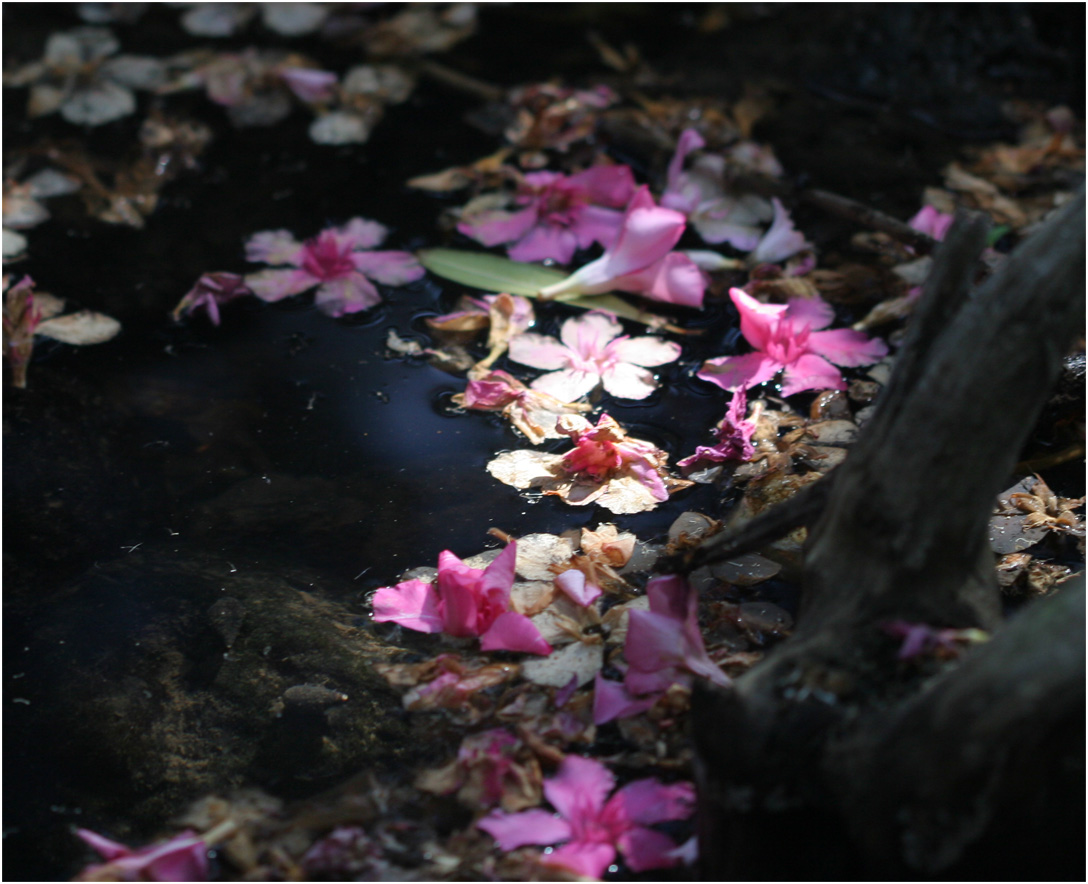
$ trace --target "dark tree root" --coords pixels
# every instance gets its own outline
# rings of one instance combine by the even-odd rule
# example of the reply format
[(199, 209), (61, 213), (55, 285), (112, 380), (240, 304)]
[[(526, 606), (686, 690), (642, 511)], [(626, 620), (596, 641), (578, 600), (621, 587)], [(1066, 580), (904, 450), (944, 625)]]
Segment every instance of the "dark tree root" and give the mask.
[[(1003, 486), (1084, 322), (1085, 204), (1082, 192), (1025, 242), (987, 282), (972, 288), (973, 268), (984, 243), (984, 222), (959, 217), (942, 247), (891, 380), (847, 460), (823, 484), (777, 517), (779, 526), (810, 524), (802, 602), (794, 635), (726, 691), (701, 688), (693, 701), (703, 876), (710, 880), (869, 877), (1084, 878), (1084, 588), (1069, 586), (1003, 623), (987, 528), (993, 500)], [(996, 632), (994, 638), (950, 664), (897, 661), (897, 642), (882, 633), (880, 623), (897, 618), (944, 627), (978, 627)], [(736, 535), (690, 555), (690, 564), (708, 562), (735, 545)], [(770, 531), (774, 511), (743, 529)]]

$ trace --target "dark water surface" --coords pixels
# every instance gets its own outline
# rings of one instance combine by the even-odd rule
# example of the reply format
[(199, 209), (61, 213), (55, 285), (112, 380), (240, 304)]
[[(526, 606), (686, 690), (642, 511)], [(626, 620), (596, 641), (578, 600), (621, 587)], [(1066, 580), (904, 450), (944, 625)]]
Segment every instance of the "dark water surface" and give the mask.
[[(302, 112), (269, 129), (236, 130), (199, 95), (171, 97), (167, 107), (208, 121), (216, 135), (198, 170), (170, 184), (144, 230), (113, 227), (87, 218), (77, 197), (51, 200), (52, 220), (29, 232), (30, 259), (18, 267), (46, 290), (119, 318), (124, 332), (111, 343), (85, 350), (42, 343), (23, 392), (7, 388), (4, 401), (5, 743), (4, 780), (5, 878), (46, 880), (75, 873), (84, 852), (67, 830), (75, 823), (137, 840), (198, 794), (253, 783), (290, 797), (311, 793), (358, 770), (402, 764), (428, 750), (407, 744), (411, 728), (364, 664), (384, 652), (367, 619), (366, 595), (410, 567), (433, 564), (442, 548), (467, 556), (495, 543), (490, 526), (518, 535), (612, 521), (646, 539), (661, 535), (685, 509), (720, 512), (719, 490), (698, 485), (651, 513), (627, 517), (525, 496), (491, 478), (483, 467), (496, 451), (524, 445), (504, 423), (487, 415), (453, 413), (448, 398), (464, 380), (385, 350), (388, 329), (429, 344), (422, 317), (450, 309), (461, 290), (430, 278), (386, 294), (383, 305), (359, 317), (334, 321), (301, 301), (268, 306), (252, 299), (228, 305), (219, 329), (200, 318), (173, 325), (167, 313), (203, 271), (247, 269), (241, 243), (256, 231), (286, 227), (302, 238), (359, 215), (391, 227), (386, 247), (412, 249), (442, 242), (435, 222), (444, 202), (404, 187), (405, 179), (492, 153), (498, 141), (463, 123), (476, 101), (425, 81), (405, 106), (391, 108), (367, 145), (333, 149), (310, 144)], [(595, 26), (618, 44), (630, 38), (672, 78), (675, 91), (737, 95), (746, 73), (759, 70), (784, 78), (788, 109), (756, 136), (773, 144), (789, 172), (906, 217), (965, 136), (991, 138), (1004, 126), (988, 98), (972, 103), (968, 132), (954, 130), (956, 95), (906, 94), (839, 10), (834, 24), (800, 8), (768, 17), (756, 14), (715, 36), (696, 33), (692, 7), (647, 5), (639, 9), (509, 7), (485, 10), (478, 35), (442, 59), (454, 67), (505, 86), (560, 74), (572, 81), (601, 69), (582, 34)], [(690, 454), (725, 410), (721, 392), (690, 377), (704, 358), (725, 353), (736, 337), (729, 308), (719, 305), (689, 320), (707, 333), (685, 341), (684, 361), (663, 371), (663, 389), (643, 404), (602, 402), (622, 424), (677, 456)], [(48, 138), (78, 138), (93, 152), (116, 153), (134, 138), (137, 117), (84, 133), (54, 118), (24, 120), (25, 90), (4, 90), (5, 151)], [(48, 31), (79, 24), (69, 5), (4, 4), (5, 61), (35, 58)], [(317, 679), (359, 698), (337, 723), (271, 716), (267, 709), (285, 685)], [(125, 51), (163, 54), (207, 42), (181, 33), (174, 10), (158, 6), (138, 25), (116, 28)], [(825, 61), (846, 45), (866, 95), (843, 102)], [(290, 44), (339, 72), (361, 59), (307, 38)], [(931, 124), (904, 124), (890, 109), (928, 103)], [(1062, 80), (1044, 68), (1043, 83), (1026, 84), (1062, 101)], [(818, 218), (811, 235), (830, 240), (850, 231)], [(334, 619), (361, 631), (351, 646), (327, 627)], [(556, 333), (564, 307), (542, 310), (542, 331)], [(342, 757), (332, 764), (317, 744), (330, 735)], [(982, 65), (974, 56), (957, 64), (978, 78)], [(795, 39), (817, 27), (824, 42)], [(219, 45), (248, 45), (252, 32)]]

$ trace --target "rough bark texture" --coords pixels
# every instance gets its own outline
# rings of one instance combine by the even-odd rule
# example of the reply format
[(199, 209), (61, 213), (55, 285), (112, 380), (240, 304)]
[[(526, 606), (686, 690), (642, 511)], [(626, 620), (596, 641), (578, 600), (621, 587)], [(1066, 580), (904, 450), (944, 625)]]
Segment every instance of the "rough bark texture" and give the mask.
[[(1085, 215), (1083, 194), (1060, 211), (983, 285), (970, 288), (985, 231), (981, 222), (959, 218), (936, 257), (935, 267), (894, 374), (875, 414), (826, 492), (827, 504), (809, 532), (804, 593), (795, 635), (727, 692), (705, 690), (696, 696), (694, 730), (701, 792), (703, 875), (710, 879), (962, 876), (1031, 877), (1032, 863), (1083, 872), (1084, 590), (1037, 602), (1008, 626), (1001, 626), (999, 596), (986, 529), (994, 498), (1006, 482), (1084, 318)], [(895, 645), (878, 627), (893, 617), (945, 626), (997, 629), (993, 643), (966, 655), (961, 664), (927, 679), (895, 661)], [(1043, 826), (1060, 827), (1073, 812), (1069, 855), (1041, 843)]]

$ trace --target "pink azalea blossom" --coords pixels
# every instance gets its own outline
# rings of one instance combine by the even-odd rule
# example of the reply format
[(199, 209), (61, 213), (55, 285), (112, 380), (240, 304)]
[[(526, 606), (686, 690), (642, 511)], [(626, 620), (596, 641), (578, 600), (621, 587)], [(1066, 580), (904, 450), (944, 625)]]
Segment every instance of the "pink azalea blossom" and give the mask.
[(207, 845), (203, 837), (189, 829), (168, 840), (135, 850), (87, 829), (76, 829), (76, 835), (106, 859), (105, 863), (88, 865), (80, 873), (78, 880), (173, 881), (208, 881)]
[(668, 166), (666, 187), (661, 197), (661, 205), (684, 213), (706, 243), (728, 242), (740, 251), (750, 252), (760, 243), (761, 223), (771, 219), (772, 207), (766, 200), (754, 195), (732, 196), (725, 192), (725, 157), (715, 154), (703, 155), (686, 171), (683, 164), (690, 153), (705, 146), (705, 142), (695, 129), (687, 129), (680, 136), (675, 153)]
[(541, 297), (548, 298), (564, 294), (597, 294), (613, 291), (631, 292), (658, 301), (692, 307), (701, 308), (706, 284), (704, 274), (690, 258), (682, 253), (671, 251), (683, 234), (686, 224), (683, 214), (656, 205), (646, 186), (641, 186), (627, 206), (619, 235), (600, 258), (582, 267), (566, 279), (541, 290)]
[(213, 272), (204, 274), (199, 278), (192, 289), (186, 294), (173, 311), (174, 318), (178, 318), (183, 314), (192, 314), (201, 309), (206, 311), (211, 322), (218, 327), (220, 323), (219, 306), (239, 297), (255, 293), (247, 286), (243, 277), (237, 274), (226, 272)]
[(954, 219), (952, 214), (942, 212), (931, 206), (926, 205), (907, 222), (910, 227), (929, 236), (938, 241), (943, 240)]
[(725, 417), (719, 422), (714, 431), (718, 443), (712, 446), (697, 446), (695, 454), (678, 462), (677, 466), (687, 469), (702, 461), (722, 462), (727, 461), (747, 461), (753, 457), (755, 450), (751, 440), (756, 428), (755, 421), (745, 419), (747, 408), (747, 399), (745, 387), (741, 385), (734, 393)]
[(781, 393), (785, 396), (812, 389), (845, 389), (846, 385), (837, 366), (861, 366), (879, 361), (889, 352), (884, 342), (850, 329), (823, 330), (833, 319), (833, 307), (818, 298), (794, 298), (786, 305), (763, 304), (740, 289), (732, 288), (729, 294), (740, 313), (742, 335), (756, 350), (752, 353), (708, 360), (696, 376), (732, 391), (742, 386), (749, 387), (769, 381), (783, 371)]
[(495, 839), (501, 849), (507, 851), (526, 845), (562, 844), (541, 858), (542, 863), (564, 869), (586, 877), (599, 878), (614, 860), (618, 849), (630, 868), (635, 872), (676, 866), (682, 860), (674, 853), (677, 846), (669, 836), (648, 827), (656, 823), (689, 818), (694, 810), (695, 793), (691, 783), (682, 782), (666, 785), (653, 778), (637, 780), (609, 795), (616, 783), (613, 774), (599, 762), (569, 754), (563, 761), (554, 777), (545, 780), (543, 788), (547, 799), (558, 812), (558, 816), (539, 808), (511, 814), (495, 810), (476, 824)]
[(516, 542), (511, 542), (488, 567), (482, 570), (468, 567), (454, 554), (447, 550), (440, 553), (437, 581), (411, 580), (377, 590), (373, 598), (374, 620), (378, 622), (395, 622), (407, 628), (428, 633), (442, 632), (458, 637), (479, 636), (482, 650), (508, 650), (547, 655), (552, 649), (529, 618), (510, 609), (510, 593), (515, 574)]
[(607, 247), (617, 238), (623, 219), (622, 210), (634, 195), (636, 185), (629, 166), (613, 166), (595, 166), (570, 176), (555, 172), (542, 171), (526, 174), (513, 201), (522, 208), (515, 211), (490, 208), (474, 212), (469, 208), (462, 216), (457, 230), (487, 246), (509, 243), (508, 254), (514, 261), (533, 262), (551, 259), (567, 265), (577, 249), (587, 248), (595, 242)]
[(622, 326), (613, 316), (600, 312), (592, 311), (565, 321), (560, 332), (561, 341), (536, 333), (524, 333), (513, 338), (509, 345), (509, 357), (517, 362), (550, 372), (531, 382), (532, 389), (548, 393), (563, 401), (572, 401), (587, 394), (600, 384), (613, 396), (631, 399), (645, 399), (659, 386), (647, 367), (663, 365), (680, 358), (680, 345), (652, 336), (637, 337), (621, 336)]
[(379, 223), (361, 218), (354, 218), (341, 227), (327, 229), (301, 244), (286, 230), (264, 231), (254, 235), (246, 242), (246, 256), (248, 261), (291, 267), (264, 270), (245, 276), (245, 282), (258, 297), (271, 302), (317, 287), (316, 304), (334, 317), (367, 309), (377, 304), (382, 299), (371, 280), (390, 285), (401, 285), (422, 277), (425, 271), (410, 253), (399, 251), (370, 251), (387, 236), (387, 229)]

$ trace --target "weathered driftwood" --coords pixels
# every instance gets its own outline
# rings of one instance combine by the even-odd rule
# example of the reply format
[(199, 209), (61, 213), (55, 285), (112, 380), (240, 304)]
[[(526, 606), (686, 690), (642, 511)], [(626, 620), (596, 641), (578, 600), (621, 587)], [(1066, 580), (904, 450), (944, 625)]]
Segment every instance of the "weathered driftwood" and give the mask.
[[(1083, 594), (1038, 601), (1016, 627), (1001, 627), (999, 597), (986, 528), (994, 497), (1004, 484), (1084, 321), (1085, 215), (1083, 194), (1060, 211), (983, 285), (970, 287), (984, 232), (977, 222), (960, 218), (943, 245), (891, 382), (826, 494), (826, 504), (809, 532), (802, 603), (795, 635), (726, 692), (705, 690), (696, 695), (694, 729), (700, 786), (703, 872), (709, 878), (965, 875), (980, 861), (973, 846), (1001, 844), (1018, 801), (1045, 805), (1055, 780), (1032, 778), (1080, 739), (1076, 756), (1083, 761)], [(945, 626), (998, 628), (992, 647), (968, 654), (963, 664), (930, 685), (895, 661), (895, 645), (878, 627), (893, 617)], [(1065, 741), (1049, 760), (1020, 753), (1041, 733), (1056, 729)], [(1040, 723), (1039, 697), (1055, 705)], [(1084, 862), (1083, 828), (1075, 855)], [(1076, 788), (1083, 795), (1083, 763)], [(1080, 626), (1067, 612), (1079, 610)]]

